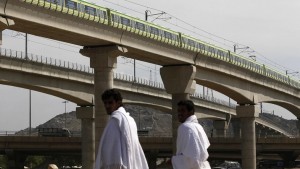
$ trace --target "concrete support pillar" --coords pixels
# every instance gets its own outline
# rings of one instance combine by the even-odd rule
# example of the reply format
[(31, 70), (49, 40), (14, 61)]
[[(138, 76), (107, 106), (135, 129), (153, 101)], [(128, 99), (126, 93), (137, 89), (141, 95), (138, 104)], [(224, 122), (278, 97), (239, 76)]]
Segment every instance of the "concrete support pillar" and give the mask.
[(157, 159), (158, 152), (156, 151), (148, 151), (150, 152), (145, 152), (145, 155), (148, 163), (149, 169), (156, 169), (157, 167), (156, 163)]
[(117, 61), (117, 57), (126, 52), (127, 52), (127, 49), (119, 46), (113, 45), (114, 46), (96, 47), (85, 47), (79, 51), (81, 54), (90, 58), (90, 65), (94, 70), (94, 84), (95, 118), (95, 147), (97, 151), (98, 145), (103, 131), (106, 125), (108, 118), (108, 116), (103, 105), (101, 97), (102, 94), (105, 90), (113, 88), (113, 70), (116, 66)]
[(300, 136), (300, 120), (298, 116), (297, 120), (298, 119), (296, 123), (296, 124), (298, 131), (299, 132), (295, 133), (297, 138), (298, 137)]
[(23, 169), (24, 167), (25, 161), (27, 157), (27, 156), (21, 153), (15, 152), (15, 151), (10, 149), (6, 149), (5, 152), (8, 159), (8, 168), (11, 169)]
[(229, 126), (227, 121), (221, 120), (215, 120), (214, 122), (213, 120), (213, 125), (215, 133), (214, 131), (213, 136), (214, 137), (226, 137), (227, 133), (228, 126)]
[(242, 168), (245, 169), (256, 169), (256, 138), (255, 133), (256, 135), (255, 128), (255, 118), (258, 117), (259, 113), (258, 107), (254, 105), (244, 105), (242, 106), (237, 106), (236, 109), (237, 115), (240, 119), (240, 123), (242, 135)]
[(83, 168), (92, 169), (94, 168), (95, 158), (95, 132), (94, 113), (94, 107), (77, 107), (76, 110), (76, 117), (81, 120), (81, 144), (82, 160), (82, 164)]
[(167, 92), (167, 93), (172, 94), (172, 123), (173, 145), (173, 151), (174, 155), (176, 152), (176, 148), (177, 130), (179, 124), (178, 120), (177, 111), (177, 104), (180, 100), (184, 100), (189, 99), (189, 95), (194, 93), (195, 91), (196, 83), (194, 79), (196, 71), (195, 67), (191, 65), (185, 65), (181, 66), (166, 66), (161, 68), (160, 71), (161, 77)]

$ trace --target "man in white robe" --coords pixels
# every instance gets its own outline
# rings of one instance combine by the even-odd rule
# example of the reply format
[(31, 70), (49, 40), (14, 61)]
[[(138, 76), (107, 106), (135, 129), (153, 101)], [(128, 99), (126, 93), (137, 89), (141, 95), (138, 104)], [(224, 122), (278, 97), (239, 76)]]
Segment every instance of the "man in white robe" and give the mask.
[(192, 101), (188, 100), (183, 100), (178, 103), (178, 119), (182, 124), (178, 127), (177, 144), (177, 150), (176, 155), (172, 157), (172, 164), (174, 169), (211, 169), (207, 159), (209, 155), (207, 150), (210, 145), (209, 141), (205, 132), (202, 126), (198, 122), (197, 118), (194, 114), (194, 105)]
[(136, 124), (133, 118), (129, 116), (129, 113), (127, 113), (122, 105), (122, 97), (120, 93), (115, 89), (110, 89), (105, 91), (102, 95), (102, 99), (106, 110), (109, 115), (111, 115), (110, 119), (107, 124), (102, 135), (99, 147), (95, 165), (95, 169), (148, 169), (148, 165), (142, 148), (139, 141), (138, 137)]

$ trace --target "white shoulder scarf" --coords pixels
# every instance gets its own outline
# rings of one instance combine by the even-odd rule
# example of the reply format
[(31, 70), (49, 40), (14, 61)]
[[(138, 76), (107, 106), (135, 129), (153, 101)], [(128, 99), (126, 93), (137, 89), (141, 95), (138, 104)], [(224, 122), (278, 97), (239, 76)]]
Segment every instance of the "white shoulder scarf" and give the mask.
[(196, 115), (192, 115), (183, 123), (179, 126), (178, 130), (177, 143), (177, 151), (176, 155), (172, 157), (172, 162), (174, 169), (211, 169), (211, 168), (207, 160), (208, 156), (208, 152), (207, 150), (210, 145), (209, 141), (205, 132), (202, 127), (198, 122)]
[(129, 112), (128, 114), (122, 106), (119, 109), (112, 113), (111, 117), (103, 132), (101, 139), (97, 157), (95, 165), (95, 169), (148, 169), (148, 165), (142, 148), (139, 141), (137, 133), (137, 129), (136, 124), (133, 118), (129, 116)]

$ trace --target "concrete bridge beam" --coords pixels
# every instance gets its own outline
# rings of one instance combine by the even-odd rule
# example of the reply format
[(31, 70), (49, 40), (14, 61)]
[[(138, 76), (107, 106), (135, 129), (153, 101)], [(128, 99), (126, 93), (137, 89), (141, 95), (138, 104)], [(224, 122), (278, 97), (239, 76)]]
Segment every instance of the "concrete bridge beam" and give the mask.
[(298, 119), (296, 123), (297, 129), (298, 130), (297, 133), (297, 137), (299, 137), (300, 135), (300, 117), (296, 118)]
[(236, 107), (237, 115), (240, 119), (240, 123), (242, 135), (242, 168), (245, 169), (256, 169), (256, 141), (255, 122), (255, 118), (259, 116), (259, 111), (257, 106), (253, 105), (241, 105)]
[(190, 65), (184, 65), (182, 66), (166, 66), (161, 68), (160, 71), (161, 76), (167, 93), (172, 94), (172, 132), (173, 136), (172, 140), (173, 146), (173, 152), (175, 155), (176, 151), (177, 129), (179, 125), (177, 114), (177, 104), (180, 100), (184, 100), (189, 99), (189, 95), (195, 93), (196, 83), (194, 80), (196, 69), (194, 66)]
[(85, 47), (79, 51), (81, 54), (90, 58), (90, 65), (94, 70), (94, 93), (95, 115), (95, 148), (97, 149), (103, 131), (106, 125), (108, 120), (108, 116), (102, 103), (101, 95), (105, 90), (113, 88), (113, 69), (116, 68), (117, 58), (120, 55), (127, 52), (127, 49), (114, 45), (110, 46), (96, 47)]
[(90, 168), (90, 169), (94, 168), (95, 158), (95, 128), (94, 117), (95, 119), (94, 107), (77, 107), (76, 110), (76, 117), (81, 120), (81, 144), (82, 164), (83, 168)]

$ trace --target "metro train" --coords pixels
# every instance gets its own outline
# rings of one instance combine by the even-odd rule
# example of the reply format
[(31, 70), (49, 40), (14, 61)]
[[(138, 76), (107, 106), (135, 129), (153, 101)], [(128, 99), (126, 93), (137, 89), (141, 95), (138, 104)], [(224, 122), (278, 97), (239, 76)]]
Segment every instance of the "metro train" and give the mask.
[(29, 3), (53, 10), (59, 11), (68, 14), (76, 16), (97, 22), (103, 24), (127, 31), (152, 39), (174, 46), (188, 50), (205, 55), (211, 57), (225, 61), (244, 68), (249, 69), (255, 72), (269, 77), (280, 81), (284, 83), (289, 84), (295, 87), (300, 88), (300, 84), (288, 76), (284, 74), (272, 69), (249, 58), (238, 55), (237, 54), (205, 42), (179, 32), (174, 31), (152, 23), (144, 21), (138, 18), (133, 17), (108, 8), (103, 7), (81, 0), (19, 0), (21, 1)]

